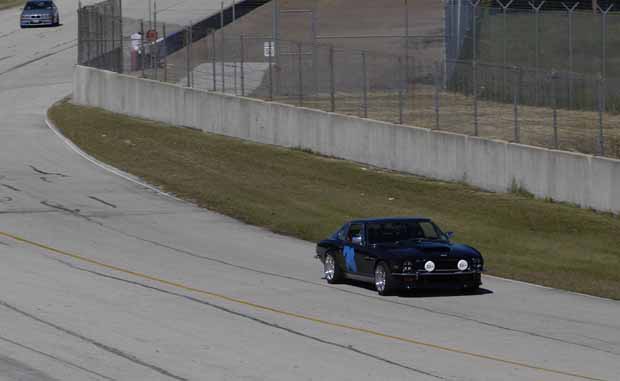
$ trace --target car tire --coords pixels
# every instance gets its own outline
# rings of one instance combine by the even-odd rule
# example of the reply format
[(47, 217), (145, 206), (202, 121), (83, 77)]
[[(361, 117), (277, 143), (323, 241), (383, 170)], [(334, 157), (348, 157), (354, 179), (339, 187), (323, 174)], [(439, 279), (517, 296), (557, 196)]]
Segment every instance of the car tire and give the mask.
[(330, 284), (335, 284), (341, 282), (342, 278), (342, 272), (339, 266), (333, 253), (326, 253), (324, 261), (324, 274), (326, 281)]
[(393, 291), (394, 287), (394, 279), (391, 274), (389, 267), (387, 266), (385, 262), (379, 262), (375, 268), (374, 281), (375, 287), (379, 295), (383, 296), (388, 295)]

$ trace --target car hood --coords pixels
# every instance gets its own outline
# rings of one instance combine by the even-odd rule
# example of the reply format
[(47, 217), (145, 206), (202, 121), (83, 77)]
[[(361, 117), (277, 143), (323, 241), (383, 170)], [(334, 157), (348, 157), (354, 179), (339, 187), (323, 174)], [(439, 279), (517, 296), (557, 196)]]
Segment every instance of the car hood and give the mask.
[(54, 11), (51, 9), (43, 9), (41, 10), (24, 10), (22, 11), (22, 15), (26, 16), (33, 15), (53, 15)]
[(413, 256), (418, 257), (423, 257), (427, 259), (453, 257), (467, 258), (480, 257), (480, 253), (475, 249), (467, 245), (461, 244), (456, 244), (448, 242), (427, 242), (429, 241), (417, 243), (406, 247), (399, 247), (387, 248), (388, 254), (398, 257), (409, 257)]

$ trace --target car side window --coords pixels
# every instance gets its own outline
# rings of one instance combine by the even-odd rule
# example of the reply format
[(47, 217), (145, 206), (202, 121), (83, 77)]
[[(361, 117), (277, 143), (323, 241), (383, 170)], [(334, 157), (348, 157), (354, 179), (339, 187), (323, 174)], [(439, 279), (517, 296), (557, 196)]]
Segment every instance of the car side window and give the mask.
[(361, 224), (352, 224), (349, 229), (346, 237), (346, 241), (350, 243), (356, 243), (363, 244), (364, 240), (363, 233), (363, 225)]
[(336, 234), (336, 238), (341, 241), (345, 241), (346, 239), (347, 234), (348, 226), (343, 226)]

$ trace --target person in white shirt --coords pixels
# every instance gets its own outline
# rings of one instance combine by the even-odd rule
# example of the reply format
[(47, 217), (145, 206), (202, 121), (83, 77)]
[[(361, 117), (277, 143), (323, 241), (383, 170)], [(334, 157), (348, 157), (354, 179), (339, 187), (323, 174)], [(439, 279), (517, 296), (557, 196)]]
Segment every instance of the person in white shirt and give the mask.
[(143, 50), (142, 43), (143, 37), (141, 32), (137, 32), (130, 35), (131, 43), (131, 70), (134, 71), (138, 70), (141, 66), (143, 57), (142, 58)]

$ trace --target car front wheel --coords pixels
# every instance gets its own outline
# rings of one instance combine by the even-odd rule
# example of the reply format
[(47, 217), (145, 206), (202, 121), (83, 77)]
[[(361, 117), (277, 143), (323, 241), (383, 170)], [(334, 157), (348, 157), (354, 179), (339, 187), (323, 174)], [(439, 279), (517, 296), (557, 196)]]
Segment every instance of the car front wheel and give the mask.
[(342, 274), (340, 269), (336, 261), (334, 254), (329, 253), (325, 256), (324, 265), (324, 274), (325, 278), (329, 284), (334, 284), (340, 282), (342, 278)]
[(394, 282), (390, 270), (383, 261), (376, 266), (375, 271), (375, 287), (377, 291), (380, 295), (387, 295), (393, 290)]

